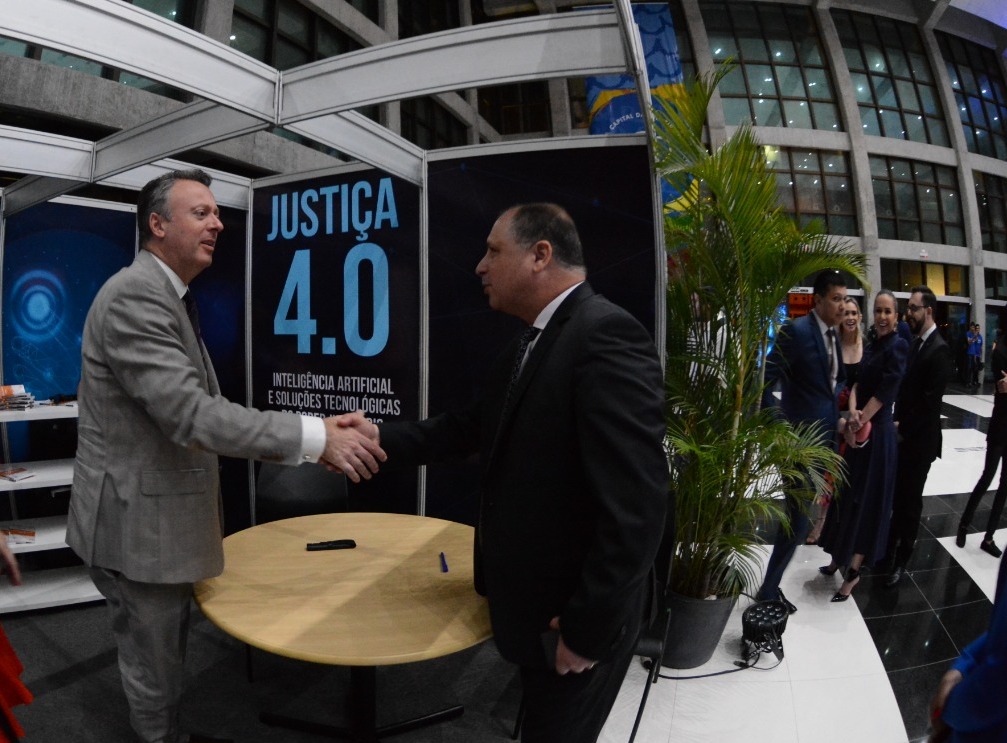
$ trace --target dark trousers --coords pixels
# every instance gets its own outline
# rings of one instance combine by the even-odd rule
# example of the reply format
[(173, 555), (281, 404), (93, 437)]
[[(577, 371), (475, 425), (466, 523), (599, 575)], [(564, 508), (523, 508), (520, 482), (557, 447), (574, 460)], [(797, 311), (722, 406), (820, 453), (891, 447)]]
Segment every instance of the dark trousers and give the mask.
[(992, 506), (991, 512), (986, 526), (985, 541), (991, 541), (997, 528), (1007, 495), (1007, 446), (987, 444), (987, 448), (984, 469), (970, 497), (962, 516), (961, 526), (966, 528), (970, 525), (976, 510), (993, 478), (998, 464), (1002, 463), (1001, 475)]
[(784, 572), (792, 558), (797, 546), (805, 541), (811, 527), (811, 522), (803, 503), (788, 495), (786, 501), (786, 511), (789, 519), (790, 529), (785, 528), (782, 522), (778, 527), (773, 548), (766, 570), (764, 581), (757, 594), (758, 600), (775, 600), (779, 598), (779, 586)]
[(571, 673), (561, 676), (546, 668), (521, 667), (521, 674), (525, 714), (521, 729), (521, 743), (594, 743), (599, 736), (620, 689), (633, 655), (634, 645), (630, 645), (624, 652), (610, 662), (600, 663), (593, 669), (577, 674)]
[(892, 568), (906, 567), (913, 551), (918, 534), (923, 504), (923, 490), (933, 460), (923, 461), (910, 444), (901, 443), (898, 448), (898, 456), (892, 513), (887, 554), (892, 563)]

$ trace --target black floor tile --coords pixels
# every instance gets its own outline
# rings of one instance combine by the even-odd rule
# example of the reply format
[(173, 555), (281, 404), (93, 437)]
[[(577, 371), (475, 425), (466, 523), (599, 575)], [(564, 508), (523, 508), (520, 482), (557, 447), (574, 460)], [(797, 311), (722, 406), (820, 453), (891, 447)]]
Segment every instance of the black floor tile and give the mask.
[(944, 513), (935, 515), (923, 516), (920, 521), (921, 529), (935, 537), (944, 537), (956, 535), (960, 517), (957, 513)]
[(925, 741), (929, 727), (929, 702), (941, 678), (950, 666), (950, 662), (939, 662), (933, 664), (889, 673), (888, 677), (900, 709), (908, 737), (910, 742)]
[(988, 629), (992, 611), (992, 604), (987, 600), (974, 602), (940, 609), (935, 612), (954, 643), (959, 653), (969, 644)]
[(935, 570), (912, 571), (911, 576), (913, 581), (933, 608), (938, 609), (982, 600), (986, 598), (983, 592), (970, 577), (963, 567), (956, 563), (946, 568)]
[(925, 516), (948, 513), (954, 513), (954, 509), (945, 501), (941, 497), (925, 496), (923, 499), (923, 506), (922, 515)]
[(896, 671), (953, 659), (958, 656), (957, 649), (934, 612), (930, 610), (911, 614), (865, 618), (865, 623), (874, 640), (886, 671)]
[[(970, 524), (970, 531), (984, 531), (987, 529), (993, 497), (991, 493), (983, 502), (983, 507), (978, 508)], [(994, 530), (1007, 527), (1007, 507), (1005, 507), (1002, 512), (997, 524), (994, 525)]]
[(964, 512), (967, 503), (971, 493), (960, 493), (958, 494), (949, 494), (937, 496), (936, 497), (948, 504), (951, 510), (959, 514)]
[(955, 563), (954, 558), (935, 537), (925, 537), (917, 540), (915, 547), (909, 561), (908, 565), (909, 571), (946, 568)]
[(864, 618), (885, 617), (902, 614), (909, 614), (932, 610), (930, 604), (917, 586), (907, 575), (897, 587), (889, 589), (884, 585), (888, 575), (880, 571), (879, 573), (864, 574), (852, 594)]

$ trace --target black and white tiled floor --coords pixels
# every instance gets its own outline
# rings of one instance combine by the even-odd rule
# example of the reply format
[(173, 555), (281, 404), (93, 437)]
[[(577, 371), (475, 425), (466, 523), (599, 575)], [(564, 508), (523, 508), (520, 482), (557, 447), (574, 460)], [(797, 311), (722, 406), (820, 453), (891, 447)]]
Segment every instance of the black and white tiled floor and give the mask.
[[(999, 562), (978, 548), (993, 496), (989, 493), (975, 516), (965, 549), (955, 547), (954, 537), (961, 512), (983, 467), (986, 431), (992, 408), (992, 387), (988, 383), (977, 394), (953, 384), (944, 398), (944, 444), (942, 457), (933, 464), (926, 486), (920, 536), (906, 576), (896, 589), (884, 588), (885, 574), (866, 572), (854, 593), (855, 602), (829, 603), (842, 577), (822, 577), (816, 569), (829, 559), (817, 546), (800, 546), (780, 586), (800, 610), (790, 617), (783, 639), (786, 658), (771, 670), (750, 669), (711, 678), (678, 681), (662, 679), (653, 687), (636, 740), (640, 743), (823, 743), (857, 741), (868, 743), (916, 743), (927, 739), (928, 703), (939, 679), (962, 648), (984, 631), (989, 620)], [(646, 676), (643, 668), (634, 662), (601, 739), (605, 743), (627, 741)], [(741, 636), (741, 614), (751, 601), (742, 597), (713, 658), (702, 667), (686, 671), (664, 670), (665, 675), (700, 675), (734, 668)], [(994, 540), (1007, 549), (1007, 512)], [(776, 658), (764, 656), (758, 667), (775, 666)]]

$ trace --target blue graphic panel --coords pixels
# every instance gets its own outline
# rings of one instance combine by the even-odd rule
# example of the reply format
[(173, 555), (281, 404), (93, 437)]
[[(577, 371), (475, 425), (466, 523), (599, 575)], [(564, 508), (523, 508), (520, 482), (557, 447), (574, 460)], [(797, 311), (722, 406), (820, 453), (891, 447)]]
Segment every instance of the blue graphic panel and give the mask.
[(86, 314), (98, 290), (109, 276), (132, 261), (135, 250), (135, 216), (129, 212), (65, 204), (43, 204), (11, 217), (6, 224), (3, 273), (3, 384), (22, 384), (38, 399), (46, 399), (58, 394), (76, 394), (81, 369), (80, 350), (82, 330)]

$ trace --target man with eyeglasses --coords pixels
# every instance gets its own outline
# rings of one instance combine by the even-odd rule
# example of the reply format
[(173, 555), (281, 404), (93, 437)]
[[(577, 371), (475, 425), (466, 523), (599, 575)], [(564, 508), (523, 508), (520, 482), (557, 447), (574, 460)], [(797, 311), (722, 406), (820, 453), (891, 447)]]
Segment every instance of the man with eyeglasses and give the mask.
[(951, 350), (937, 330), (933, 315), (937, 298), (928, 286), (917, 286), (912, 288), (907, 310), (906, 319), (915, 338), (911, 346), (905, 374), (901, 384), (894, 411), (898, 434), (898, 462), (887, 558), (892, 561), (891, 571), (886, 581), (888, 587), (895, 587), (902, 578), (915, 544), (922, 510), (922, 493), (932, 462), (941, 455), (942, 439), (940, 412), (945, 387), (954, 372)]

